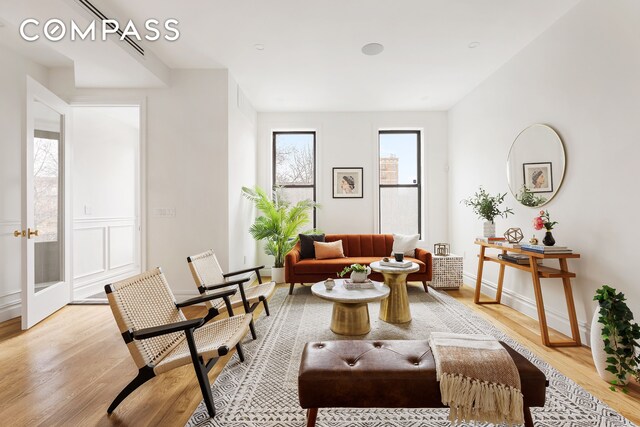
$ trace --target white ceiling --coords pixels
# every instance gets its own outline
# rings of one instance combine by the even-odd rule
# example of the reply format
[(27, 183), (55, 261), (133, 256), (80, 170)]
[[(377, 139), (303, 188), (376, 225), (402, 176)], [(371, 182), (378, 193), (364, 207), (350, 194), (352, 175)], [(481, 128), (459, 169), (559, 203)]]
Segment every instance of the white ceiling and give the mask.
[[(177, 42), (158, 41), (143, 43), (171, 68), (228, 68), (258, 111), (368, 111), (447, 110), (573, 7), (580, 0), (301, 0), (135, 0), (92, 0), (96, 5), (111, 12), (120, 20), (133, 19), (140, 29), (147, 18), (178, 18), (181, 37)], [(377, 41), (386, 47), (379, 56), (364, 56), (360, 51), (363, 44)], [(481, 43), (474, 50), (467, 47), (472, 41)], [(266, 47), (261, 52), (253, 47), (258, 42)]]

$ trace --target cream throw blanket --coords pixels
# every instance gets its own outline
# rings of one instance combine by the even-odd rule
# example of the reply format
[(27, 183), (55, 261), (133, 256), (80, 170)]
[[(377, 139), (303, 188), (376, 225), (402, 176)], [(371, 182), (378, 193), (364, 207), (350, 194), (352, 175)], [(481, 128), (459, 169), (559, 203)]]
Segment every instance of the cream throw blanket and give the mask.
[(429, 343), (435, 359), (437, 379), (440, 383), (442, 403), (450, 407), (450, 419), (452, 423), (472, 421), (490, 422), (496, 424), (505, 423), (510, 426), (524, 423), (523, 402), (519, 373), (512, 358), (506, 350), (494, 337), (482, 335), (471, 335), (435, 332), (430, 335)]

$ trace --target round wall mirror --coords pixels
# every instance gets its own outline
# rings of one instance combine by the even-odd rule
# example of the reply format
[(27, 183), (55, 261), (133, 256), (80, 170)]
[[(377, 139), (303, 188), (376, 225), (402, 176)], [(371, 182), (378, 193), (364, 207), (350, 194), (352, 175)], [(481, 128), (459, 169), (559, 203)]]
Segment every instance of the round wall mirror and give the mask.
[(535, 124), (526, 128), (517, 136), (510, 149), (507, 161), (507, 179), (512, 194), (521, 204), (531, 207), (543, 206), (553, 198), (561, 186), (564, 176), (566, 163), (564, 146), (560, 137), (551, 127), (543, 124)]

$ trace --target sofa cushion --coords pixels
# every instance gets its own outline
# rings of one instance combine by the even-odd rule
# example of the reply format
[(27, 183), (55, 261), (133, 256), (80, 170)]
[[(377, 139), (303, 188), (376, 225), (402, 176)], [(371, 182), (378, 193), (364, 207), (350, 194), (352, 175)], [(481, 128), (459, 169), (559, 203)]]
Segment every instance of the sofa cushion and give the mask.
[[(349, 257), (345, 258), (326, 259), (321, 261), (308, 259), (300, 261), (293, 265), (293, 271), (297, 274), (321, 274), (326, 273), (328, 277), (335, 277), (335, 274), (341, 271), (346, 267), (356, 263), (366, 265), (376, 261), (380, 261), (381, 257)], [(426, 272), (426, 267), (423, 261), (408, 257), (406, 259), (414, 262), (418, 264), (420, 268), (418, 272), (422, 273)]]
[(392, 251), (390, 256), (392, 256), (396, 253), (402, 253), (406, 256), (415, 257), (415, 251), (419, 238), (419, 234), (411, 235), (406, 235), (393, 233), (393, 244)]
[(316, 260), (335, 259), (335, 258), (342, 259), (345, 257), (342, 245), (342, 241), (338, 240), (339, 241), (325, 243), (313, 241), (316, 256)]
[(300, 248), (300, 259), (311, 259), (315, 258), (315, 253), (314, 242), (325, 242), (325, 234), (311, 234), (307, 235), (303, 234), (299, 234)]

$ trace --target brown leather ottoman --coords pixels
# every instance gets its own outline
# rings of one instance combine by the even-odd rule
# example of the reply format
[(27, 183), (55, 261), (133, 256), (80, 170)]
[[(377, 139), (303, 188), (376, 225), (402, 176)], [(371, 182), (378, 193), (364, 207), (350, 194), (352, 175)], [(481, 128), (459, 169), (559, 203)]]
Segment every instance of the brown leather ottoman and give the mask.
[[(307, 343), (304, 349), (298, 378), (299, 398), (301, 407), (308, 410), (307, 427), (314, 427), (318, 408), (346, 407), (367, 408), (443, 408), (439, 385), (436, 379), (435, 362), (427, 340), (399, 340), (357, 341), (346, 340)], [(505, 344), (501, 343), (511, 355), (520, 373), (525, 411), (525, 426), (534, 427), (529, 408), (544, 406), (547, 381), (543, 373), (524, 357)]]

